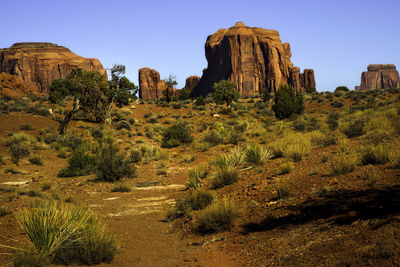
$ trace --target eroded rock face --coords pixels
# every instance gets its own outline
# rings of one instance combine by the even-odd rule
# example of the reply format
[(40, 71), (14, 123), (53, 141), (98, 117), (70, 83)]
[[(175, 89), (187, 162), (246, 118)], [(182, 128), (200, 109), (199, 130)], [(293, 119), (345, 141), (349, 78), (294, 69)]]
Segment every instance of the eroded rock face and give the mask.
[(66, 77), (74, 68), (81, 68), (85, 70), (96, 71), (106, 76), (106, 71), (98, 59), (88, 58), (84, 58), (73, 53), (68, 48), (49, 43), (17, 43), (8, 48), (0, 49), (0, 72), (4, 72), (18, 77), (30, 92), (35, 93), (47, 93), (51, 84), (54, 79)]
[(193, 92), (196, 87), (197, 87), (200, 80), (200, 77), (198, 76), (189, 76), (186, 80), (185, 84), (185, 88), (187, 88), (190, 92), (191, 93)]
[(159, 99), (163, 97), (163, 92), (165, 89), (165, 82), (164, 80), (160, 80), (160, 74), (156, 70), (148, 68), (142, 68), (140, 69), (139, 70), (139, 98), (145, 100), (150, 100), (150, 99), (154, 100)]
[(208, 63), (208, 68), (204, 70), (199, 84), (192, 94), (193, 96), (206, 95), (212, 92), (214, 83), (224, 79), (229, 80), (237, 84), (237, 88), (242, 96), (256, 95), (265, 90), (276, 91), (276, 89), (283, 85), (288, 85), (292, 86), (297, 90), (302, 91), (308, 87), (315, 87), (314, 70), (308, 70), (300, 74), (300, 69), (294, 66), (290, 60), (291, 54), (289, 43), (282, 44), (279, 35), (277, 31), (253, 27), (247, 27), (243, 22), (239, 22), (229, 29), (221, 29), (208, 37), (205, 46), (206, 56)]
[(12, 98), (17, 98), (21, 97), (27, 93), (28, 91), (24, 84), (22, 82), (17, 76), (8, 74), (9, 73), (0, 72), (0, 96), (8, 96)]
[(367, 72), (363, 72), (361, 76), (361, 84), (359, 90), (381, 89), (396, 88), (400, 88), (400, 81), (399, 74), (396, 68), (393, 64), (369, 64)]

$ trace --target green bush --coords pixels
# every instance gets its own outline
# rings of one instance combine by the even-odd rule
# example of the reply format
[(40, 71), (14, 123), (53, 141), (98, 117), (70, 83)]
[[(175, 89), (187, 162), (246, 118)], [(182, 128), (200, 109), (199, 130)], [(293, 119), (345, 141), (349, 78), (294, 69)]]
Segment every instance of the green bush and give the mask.
[(295, 114), (302, 114), (304, 110), (304, 106), (303, 95), (299, 92), (295, 92), (291, 87), (285, 86), (281, 86), (278, 90), (275, 95), (274, 104), (272, 108), (275, 113), (276, 118), (280, 119), (288, 118)]
[(213, 193), (209, 191), (197, 189), (198, 190), (191, 190), (187, 193), (183, 199), (179, 199), (178, 201), (180, 202), (184, 202), (185, 203), (178, 204), (177, 207), (188, 207), (192, 210), (199, 210), (203, 209), (208, 206), (212, 203), (215, 197)]
[(341, 92), (346, 92), (351, 91), (345, 86), (340, 86), (336, 87), (336, 88), (334, 92), (343, 91)]
[(185, 87), (185, 88), (182, 89), (179, 93), (178, 100), (182, 100), (181, 101), (185, 100), (190, 99), (190, 93), (189, 89)]
[(18, 165), (19, 161), (23, 158), (28, 157), (30, 154), (29, 145), (21, 142), (22, 143), (16, 143), (11, 145), (9, 150), (9, 154), (10, 152), (12, 162)]
[(371, 164), (375, 165), (382, 164), (389, 162), (389, 157), (390, 145), (386, 143), (381, 143), (377, 145), (367, 145), (362, 147), (360, 153), (361, 159), (361, 163), (364, 165)]
[(195, 103), (194, 101), (195, 106), (204, 106), (206, 104), (205, 100), (203, 96), (200, 96), (196, 98)]
[(125, 177), (131, 178), (136, 176), (136, 168), (130, 165), (128, 161), (125, 159), (125, 155), (119, 152), (119, 149), (115, 145), (111, 144), (106, 144), (101, 147), (97, 158), (96, 171), (96, 178), (99, 180), (109, 181), (114, 182), (119, 180)]
[(68, 160), (68, 165), (64, 168), (59, 171), (58, 177), (70, 177), (86, 175), (93, 173), (96, 165), (96, 158), (88, 153), (88, 149), (86, 145), (81, 145), (73, 151)]
[(339, 112), (335, 111), (330, 113), (329, 113), (326, 121), (330, 130), (332, 130), (332, 131), (338, 128), (339, 124), (339, 119), (341, 116)]
[(238, 206), (234, 202), (227, 199), (223, 199), (209, 206), (201, 213), (199, 215), (197, 219), (197, 231), (204, 233), (208, 233), (226, 231), (231, 229), (233, 225), (235, 220), (240, 216), (240, 212)]
[(116, 130), (127, 129), (125, 130), (131, 131), (131, 126), (129, 122), (125, 120), (122, 120), (116, 123)]
[(341, 153), (336, 157), (334, 162), (332, 164), (332, 174), (335, 175), (339, 175), (346, 174), (350, 172), (354, 171), (355, 168), (358, 161), (357, 157), (353, 154), (347, 154)]
[(20, 125), (20, 129), (23, 130), (32, 130), (36, 129), (30, 124), (28, 123), (24, 123)]
[(32, 155), (29, 159), (29, 161), (33, 164), (42, 166), (43, 165), (43, 161), (40, 155), (36, 154), (34, 155)]
[(230, 81), (226, 80), (222, 80), (217, 83), (214, 83), (213, 88), (214, 89), (213, 98), (216, 104), (222, 104), (226, 103), (228, 106), (231, 102), (239, 100), (239, 91), (238, 93), (236, 84)]
[(192, 143), (194, 138), (193, 137), (190, 132), (190, 130), (187, 124), (187, 123), (182, 122), (178, 122), (178, 123), (172, 125), (163, 131), (162, 147), (169, 148), (175, 147), (180, 145), (181, 144), (187, 144)]
[(130, 153), (128, 160), (131, 163), (139, 163), (142, 159), (142, 155), (141, 151), (137, 150), (131, 150)]

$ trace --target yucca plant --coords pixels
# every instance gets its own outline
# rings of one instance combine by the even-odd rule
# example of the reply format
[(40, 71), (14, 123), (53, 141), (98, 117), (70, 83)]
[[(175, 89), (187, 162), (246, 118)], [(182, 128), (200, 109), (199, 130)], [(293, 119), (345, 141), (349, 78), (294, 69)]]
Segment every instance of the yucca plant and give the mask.
[(66, 264), (74, 262), (89, 264), (97, 264), (101, 262), (110, 262), (116, 252), (116, 242), (113, 234), (109, 233), (103, 224), (101, 224), (98, 218), (90, 209), (78, 206), (52, 201), (44, 201), (39, 203), (37, 207), (32, 210), (25, 210), (18, 213), (17, 220), (23, 230), (26, 234), (33, 247), (28, 249), (20, 248), (16, 254), (16, 260), (23, 266), (27, 266), (33, 258), (45, 259), (49, 262)]
[(226, 153), (225, 153), (216, 157), (211, 163), (213, 165), (218, 167), (219, 168), (233, 167), (237, 167), (242, 163), (244, 159), (243, 150), (240, 148), (236, 148), (231, 151), (232, 152)]
[(265, 149), (259, 146), (254, 144), (247, 145), (244, 151), (244, 161), (252, 165), (260, 165), (262, 164), (273, 157), (273, 151), (270, 149)]

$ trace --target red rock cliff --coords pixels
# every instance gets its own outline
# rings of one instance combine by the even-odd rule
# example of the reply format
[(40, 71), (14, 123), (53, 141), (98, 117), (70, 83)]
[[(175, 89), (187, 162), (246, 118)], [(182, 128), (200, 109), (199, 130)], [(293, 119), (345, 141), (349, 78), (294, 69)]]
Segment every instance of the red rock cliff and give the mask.
[(206, 95), (213, 91), (213, 83), (225, 79), (236, 83), (239, 91), (241, 95), (256, 95), (266, 89), (274, 91), (282, 85), (291, 85), (297, 90), (301, 91), (308, 87), (316, 88), (313, 70), (306, 70), (303, 75), (298, 68), (293, 66), (293, 64), (290, 60), (291, 54), (289, 43), (282, 44), (278, 31), (252, 27), (247, 27), (243, 22), (239, 22), (229, 29), (221, 29), (208, 37), (205, 46), (206, 57), (208, 62), (208, 67), (203, 72), (202, 78), (192, 94), (193, 96)]
[(367, 72), (363, 72), (361, 76), (361, 84), (359, 90), (381, 89), (396, 88), (400, 88), (400, 81), (399, 74), (396, 68), (393, 64), (369, 64)]
[(108, 75), (98, 59), (88, 58), (84, 58), (73, 53), (67, 48), (50, 43), (17, 43), (8, 48), (0, 49), (0, 72), (5, 72), (9, 74), (17, 76), (21, 80), (28, 90), (34, 93), (43, 93), (47, 92), (52, 81), (58, 78), (62, 78), (68, 75), (73, 68), (81, 68), (85, 70), (96, 71), (104, 75)]

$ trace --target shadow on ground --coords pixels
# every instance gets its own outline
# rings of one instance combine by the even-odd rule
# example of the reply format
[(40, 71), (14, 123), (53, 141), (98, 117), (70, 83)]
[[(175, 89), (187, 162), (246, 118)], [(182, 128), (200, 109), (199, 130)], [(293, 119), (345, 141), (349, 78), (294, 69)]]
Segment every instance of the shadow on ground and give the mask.
[(322, 219), (329, 223), (344, 224), (350, 224), (357, 220), (365, 220), (377, 218), (380, 219), (387, 219), (396, 214), (400, 214), (400, 185), (377, 189), (371, 189), (360, 191), (342, 190), (331, 192), (324, 197), (308, 200), (302, 203), (292, 206), (286, 206), (278, 209), (290, 214), (278, 218), (269, 216), (259, 223), (249, 223), (244, 226), (244, 233), (265, 231), (277, 228), (284, 228), (291, 225), (303, 224)]

